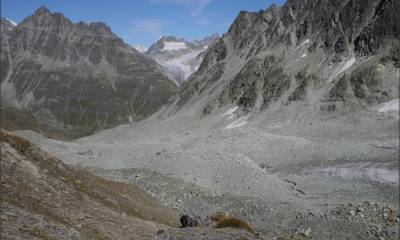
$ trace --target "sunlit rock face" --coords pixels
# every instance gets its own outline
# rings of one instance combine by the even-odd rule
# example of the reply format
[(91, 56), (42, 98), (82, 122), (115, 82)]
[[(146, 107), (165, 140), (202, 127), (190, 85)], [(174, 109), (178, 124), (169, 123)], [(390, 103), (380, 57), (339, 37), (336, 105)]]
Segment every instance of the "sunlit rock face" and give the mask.
[(296, 102), (303, 102), (311, 105), (317, 110), (337, 110), (345, 108), (363, 108), (398, 98), (398, 89), (400, 18), (397, 13), (400, 9), (399, 1), (358, 0), (354, 1), (289, 1), (281, 7), (273, 5), (267, 9), (259, 12), (241, 12), (225, 35), (208, 50), (200, 67), (181, 88), (179, 95), (175, 100), (175, 110), (180, 109), (189, 102), (198, 103), (199, 99), (204, 99), (204, 114), (225, 105), (234, 104), (247, 111), (262, 110), (275, 106), (286, 106)]

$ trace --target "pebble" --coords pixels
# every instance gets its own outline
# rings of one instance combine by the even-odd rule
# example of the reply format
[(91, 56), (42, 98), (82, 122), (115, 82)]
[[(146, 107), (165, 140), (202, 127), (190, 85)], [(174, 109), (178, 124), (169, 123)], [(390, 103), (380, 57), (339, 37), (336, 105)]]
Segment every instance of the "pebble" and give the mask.
[(355, 216), (355, 214), (354, 210), (350, 210), (349, 213), (351, 216)]

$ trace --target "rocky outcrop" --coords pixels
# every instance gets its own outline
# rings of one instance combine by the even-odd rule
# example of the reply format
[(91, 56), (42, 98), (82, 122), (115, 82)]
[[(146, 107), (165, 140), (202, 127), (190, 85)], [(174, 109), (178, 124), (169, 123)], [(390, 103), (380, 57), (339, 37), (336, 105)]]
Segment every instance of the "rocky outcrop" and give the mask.
[(106, 24), (100, 22), (87, 24), (83, 22), (74, 24), (60, 13), (53, 13), (43, 7), (25, 19), (8, 33), (8, 37), (2, 43), (2, 60), (1, 85), (2, 107), (13, 107), (31, 112), (38, 121), (44, 123), (55, 131), (65, 131), (66, 135), (79, 136), (89, 134), (100, 128), (113, 126), (121, 123), (140, 120), (156, 112), (176, 91), (176, 85), (162, 73), (158, 64), (139, 53), (116, 36)]
[(399, 47), (399, 18), (400, 2), (391, 0), (319, 1), (299, 0), (290, 0), (280, 8), (274, 5), (265, 10), (255, 13), (242, 11), (231, 26), (228, 32), (208, 51), (200, 68), (183, 86), (169, 111), (174, 111), (184, 108), (186, 104), (203, 102), (203, 113), (210, 113), (212, 109), (229, 104), (237, 105), (246, 111), (264, 110), (274, 105), (279, 106), (304, 102), (318, 109), (328, 104), (344, 106), (348, 104), (362, 108), (398, 97)]

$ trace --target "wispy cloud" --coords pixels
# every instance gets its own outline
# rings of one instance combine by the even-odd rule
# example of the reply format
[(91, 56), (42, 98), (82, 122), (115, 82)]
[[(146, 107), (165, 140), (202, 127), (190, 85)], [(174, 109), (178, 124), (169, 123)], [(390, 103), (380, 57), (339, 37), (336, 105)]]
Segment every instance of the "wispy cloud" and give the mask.
[(149, 0), (150, 3), (169, 4), (186, 6), (186, 7), (190, 8), (191, 14), (193, 16), (197, 16), (201, 14), (206, 6), (215, 0)]
[(210, 24), (209, 20), (205, 19), (197, 19), (193, 21), (198, 25), (205, 26)]
[(156, 36), (162, 35), (162, 29), (165, 27), (169, 26), (169, 22), (166, 21), (161, 19), (139, 19), (141, 20), (136, 20), (133, 22), (133, 26), (131, 30), (137, 32), (143, 32), (148, 33), (154, 35), (158, 35)]

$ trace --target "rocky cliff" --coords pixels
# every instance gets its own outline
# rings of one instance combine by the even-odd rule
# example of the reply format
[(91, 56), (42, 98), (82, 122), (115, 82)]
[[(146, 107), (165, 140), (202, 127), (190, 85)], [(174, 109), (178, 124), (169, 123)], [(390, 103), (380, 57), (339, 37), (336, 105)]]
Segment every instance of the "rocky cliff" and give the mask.
[(10, 117), (21, 113), (28, 114), (27, 124), (15, 127), (22, 128), (34, 128), (29, 126), (29, 122), (39, 122), (43, 125), (39, 130), (52, 133), (58, 132), (62, 135), (79, 136), (89, 134), (99, 128), (108, 127), (121, 123), (143, 119), (158, 110), (176, 91), (176, 85), (161, 73), (160, 67), (152, 60), (139, 53), (116, 36), (106, 24), (99, 22), (89, 24), (82, 22), (74, 24), (60, 13), (52, 13), (43, 6), (15, 27), (8, 29), (2, 40), (1, 83), (2, 110), (3, 122), (14, 121)]
[(289, 0), (283, 7), (273, 5), (266, 10), (255, 13), (242, 11), (225, 35), (208, 51), (200, 68), (183, 86), (172, 107), (175, 111), (185, 105), (198, 104), (199, 99), (203, 99), (203, 115), (223, 105), (232, 104), (239, 106), (243, 111), (261, 111), (276, 106), (284, 106), (296, 103), (307, 105), (317, 111), (338, 111), (342, 109), (358, 109), (399, 97), (399, 51), (400, 19), (397, 13), (400, 9), (399, 1), (384, 0), (326, 1)]

